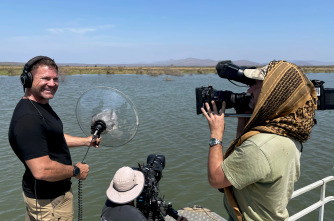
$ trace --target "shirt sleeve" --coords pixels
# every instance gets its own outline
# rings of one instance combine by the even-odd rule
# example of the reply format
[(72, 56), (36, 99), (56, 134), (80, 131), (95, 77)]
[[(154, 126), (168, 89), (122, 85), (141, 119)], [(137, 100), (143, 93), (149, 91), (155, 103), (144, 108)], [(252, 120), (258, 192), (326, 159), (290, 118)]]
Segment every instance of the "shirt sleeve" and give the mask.
[(271, 175), (271, 170), (270, 165), (265, 155), (261, 150), (255, 143), (248, 139), (242, 143), (239, 147), (237, 147), (231, 155), (222, 162), (222, 168), (227, 178), (233, 186), (237, 189), (243, 189), (244, 187), (256, 182), (260, 182), (261, 180), (265, 180), (267, 176)]
[(48, 155), (48, 152), (44, 125), (42, 119), (38, 116), (31, 115), (27, 115), (22, 119), (18, 121), (14, 130), (15, 135), (18, 149), (21, 154), (24, 160), (28, 160)]

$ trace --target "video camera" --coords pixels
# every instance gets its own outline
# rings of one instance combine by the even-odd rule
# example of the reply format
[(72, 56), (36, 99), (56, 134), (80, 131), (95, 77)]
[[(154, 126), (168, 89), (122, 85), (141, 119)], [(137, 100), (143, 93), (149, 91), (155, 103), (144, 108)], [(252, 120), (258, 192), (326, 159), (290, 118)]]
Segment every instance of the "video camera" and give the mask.
[(211, 86), (206, 87), (196, 88), (196, 110), (197, 114), (202, 114), (201, 107), (204, 107), (205, 102), (208, 102), (212, 111), (212, 106), (210, 102), (213, 100), (215, 101), (217, 106), (218, 110), (222, 108), (222, 102), (225, 101), (226, 103), (226, 109), (233, 108), (240, 109), (244, 110), (249, 109), (249, 103), (252, 97), (250, 93), (234, 93), (231, 91), (220, 91), (216, 90)]
[(324, 85), (324, 81), (317, 80), (313, 80), (311, 81), (315, 87), (317, 94), (318, 99), (317, 104), (317, 110), (321, 110), (334, 109), (334, 88), (324, 88), (323, 83)]
[(172, 217), (176, 220), (179, 216), (177, 211), (173, 209), (171, 203), (166, 204), (164, 200), (159, 195), (160, 190), (159, 189), (159, 182), (162, 177), (162, 171), (165, 166), (165, 155), (160, 155), (152, 154), (147, 157), (147, 163), (146, 165), (138, 163), (139, 168), (132, 168), (140, 171), (144, 174), (145, 180), (144, 188), (142, 192), (138, 198), (137, 196), (136, 202), (136, 206), (144, 215), (149, 221), (165, 221), (164, 216), (168, 215)]
[[(212, 109), (211, 101), (215, 101), (218, 109), (220, 109), (224, 100), (226, 103), (226, 109), (233, 108), (241, 110), (245, 110), (249, 109), (249, 103), (252, 97), (250, 93), (234, 93), (230, 91), (224, 91), (216, 90), (211, 86), (205, 87), (203, 86), (195, 89), (196, 99), (196, 114), (201, 114), (202, 113), (201, 109), (207, 101), (210, 105), (211, 109)], [(248, 78), (244, 75), (245, 69), (255, 69), (256, 67), (237, 66), (229, 61), (223, 61), (216, 64), (216, 69), (218, 74), (221, 78), (225, 78), (231, 81), (232, 80), (244, 84), (251, 86), (256, 82), (256, 80)], [(324, 88), (323, 81), (316, 80), (312, 80), (316, 90), (318, 98), (317, 109), (319, 110), (334, 109), (334, 88)]]
[[(207, 88), (203, 86), (195, 89), (196, 99), (196, 114), (201, 114), (202, 113), (201, 109), (207, 101), (209, 104), (212, 111), (211, 100), (215, 101), (218, 109), (221, 109), (222, 103), (224, 100), (226, 103), (226, 109), (234, 108), (236, 109), (245, 110), (249, 109), (249, 103), (252, 97), (250, 93), (234, 93), (231, 91), (225, 91), (215, 90), (210, 84)], [(247, 85), (251, 85), (255, 84), (256, 80), (248, 78), (244, 75), (245, 66), (240, 67), (234, 64), (230, 61), (221, 61), (216, 65), (216, 69), (218, 74), (221, 78), (225, 78), (231, 81), (231, 80), (239, 82)], [(257, 67), (247, 67), (247, 69), (254, 69)]]

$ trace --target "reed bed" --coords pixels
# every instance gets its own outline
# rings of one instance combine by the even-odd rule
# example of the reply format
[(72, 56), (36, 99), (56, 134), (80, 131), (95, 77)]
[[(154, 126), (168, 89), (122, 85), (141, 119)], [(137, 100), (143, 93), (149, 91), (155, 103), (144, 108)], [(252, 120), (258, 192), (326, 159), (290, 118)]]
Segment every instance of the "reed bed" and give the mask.
[[(216, 73), (215, 67), (200, 67), (194, 66), (190, 67), (170, 66), (152, 66), (138, 67), (116, 66), (87, 66), (83, 67), (75, 66), (59, 66), (59, 72), (63, 75), (93, 74), (140, 74), (154, 76), (162, 75), (181, 76), (185, 74), (201, 74)], [(0, 75), (16, 76), (22, 73), (23, 66), (13, 65), (0, 65)], [(301, 66), (305, 73), (334, 73), (334, 66)]]

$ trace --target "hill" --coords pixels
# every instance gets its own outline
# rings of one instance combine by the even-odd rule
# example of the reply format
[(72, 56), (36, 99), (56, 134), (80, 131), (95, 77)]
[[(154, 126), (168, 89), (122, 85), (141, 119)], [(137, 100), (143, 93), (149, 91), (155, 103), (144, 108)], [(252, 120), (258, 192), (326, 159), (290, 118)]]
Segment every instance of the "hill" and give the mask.
[[(205, 59), (189, 58), (184, 59), (172, 59), (164, 61), (155, 62), (149, 63), (143, 63), (121, 64), (95, 64), (73, 63), (58, 63), (59, 66), (86, 67), (98, 66), (101, 67), (134, 67), (157, 66), (164, 66), (187, 67), (215, 67), (220, 60)], [(329, 66), (334, 65), (334, 62), (327, 62), (307, 60), (287, 60), (300, 66)], [(247, 60), (232, 60), (233, 63), (240, 66), (263, 66), (269, 63), (260, 63)], [(25, 64), (21, 62), (0, 62), (0, 65), (5, 66), (22, 66)]]

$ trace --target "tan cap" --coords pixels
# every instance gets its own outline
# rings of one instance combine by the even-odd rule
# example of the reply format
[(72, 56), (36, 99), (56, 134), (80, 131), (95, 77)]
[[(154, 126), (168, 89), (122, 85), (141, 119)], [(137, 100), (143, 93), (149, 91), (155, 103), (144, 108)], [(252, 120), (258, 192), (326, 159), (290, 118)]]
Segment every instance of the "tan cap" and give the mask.
[(255, 69), (245, 69), (244, 71), (244, 75), (248, 78), (258, 80), (264, 80), (264, 79), (267, 74), (268, 65), (261, 68)]

